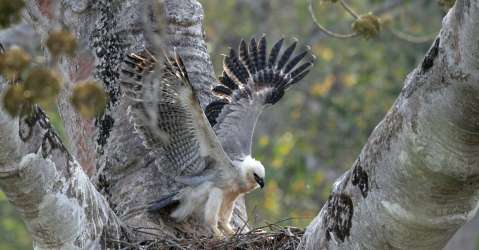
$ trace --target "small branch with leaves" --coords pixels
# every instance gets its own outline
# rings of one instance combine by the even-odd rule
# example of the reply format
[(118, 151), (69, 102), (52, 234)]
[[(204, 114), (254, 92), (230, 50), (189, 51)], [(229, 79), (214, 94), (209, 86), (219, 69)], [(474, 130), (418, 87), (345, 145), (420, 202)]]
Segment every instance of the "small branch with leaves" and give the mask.
[[(432, 41), (437, 34), (420, 36), (409, 34), (391, 26), (391, 17), (384, 20), (379, 16), (376, 16), (373, 11), (366, 14), (360, 15), (344, 0), (329, 0), (323, 2), (329, 2), (334, 4), (338, 4), (349, 14), (354, 18), (354, 20), (351, 25), (352, 32), (344, 34), (333, 31), (323, 26), (316, 16), (313, 6), (313, 0), (308, 0), (308, 9), (313, 21), (320, 30), (331, 37), (339, 39), (346, 39), (359, 36), (368, 39), (377, 37), (384, 28), (388, 30), (396, 37), (402, 40), (413, 43), (423, 43)], [(451, 8), (455, 1), (441, 1), (438, 3), (445, 8)], [(383, 12), (381, 16), (386, 15)]]

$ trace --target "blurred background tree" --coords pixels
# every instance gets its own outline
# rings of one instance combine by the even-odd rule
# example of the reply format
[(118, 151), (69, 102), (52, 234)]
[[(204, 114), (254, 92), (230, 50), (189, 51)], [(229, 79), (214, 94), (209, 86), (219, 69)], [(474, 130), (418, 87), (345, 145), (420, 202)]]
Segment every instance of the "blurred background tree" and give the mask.
[[(297, 37), (302, 45), (309, 45), (318, 59), (312, 71), (301, 84), (289, 92), (287, 97), (262, 115), (258, 124), (254, 139), (254, 155), (265, 164), (268, 173), (265, 190), (254, 192), (246, 197), (252, 226), (289, 219), (285, 224), (305, 227), (317, 213), (328, 196), (333, 182), (341, 173), (350, 168), (375, 125), (381, 120), (401, 90), (406, 75), (420, 62), (440, 27), (441, 20), (448, 5), (442, 1), (372, 0), (347, 2), (360, 15), (372, 12), (380, 18), (382, 29), (378, 36), (370, 39), (359, 37), (339, 40), (328, 36), (317, 27), (309, 12), (308, 0), (201, 0), (205, 11), (205, 34), (217, 75), (221, 72), (222, 54), (227, 52), (227, 47), (236, 47), (242, 38), (247, 39), (265, 34), (270, 43), (282, 37), (291, 42), (293, 37)], [(0, 250), (15, 249), (31, 249), (29, 235), (4, 196), (0, 193)], [(332, 0), (313, 0), (315, 16), (323, 26), (338, 33), (351, 33), (352, 16)], [(62, 121), (53, 113), (53, 121), (61, 131)]]
[(3, 193), (4, 192), (0, 192), (0, 250), (32, 249), (32, 245), (29, 234), (26, 230), (24, 225), (20, 218), (16, 213), (14, 208), (8, 201)]

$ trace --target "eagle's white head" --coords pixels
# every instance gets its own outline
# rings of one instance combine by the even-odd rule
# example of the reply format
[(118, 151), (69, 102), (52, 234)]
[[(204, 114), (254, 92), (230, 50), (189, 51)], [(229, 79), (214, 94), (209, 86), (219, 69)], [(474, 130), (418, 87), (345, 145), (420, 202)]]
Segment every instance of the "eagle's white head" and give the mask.
[(246, 183), (249, 188), (253, 189), (259, 187), (263, 188), (265, 184), (264, 182), (265, 176), (265, 169), (261, 162), (258, 161), (248, 155), (243, 161), (239, 162), (238, 163), (238, 167), (240, 171), (240, 174), (242, 178)]

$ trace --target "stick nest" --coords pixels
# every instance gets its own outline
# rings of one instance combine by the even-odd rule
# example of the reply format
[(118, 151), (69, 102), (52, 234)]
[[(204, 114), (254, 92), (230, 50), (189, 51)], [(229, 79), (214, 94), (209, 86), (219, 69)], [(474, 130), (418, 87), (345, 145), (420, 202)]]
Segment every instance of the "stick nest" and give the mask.
[(135, 244), (124, 243), (123, 249), (146, 249), (150, 250), (157, 249), (196, 249), (200, 250), (207, 249), (233, 249), (238, 250), (249, 249), (296, 249), (299, 245), (301, 239), (304, 233), (303, 229), (292, 227), (285, 227), (277, 225), (268, 225), (268, 227), (273, 230), (267, 231), (262, 228), (258, 228), (242, 234), (237, 234), (229, 237), (219, 238), (200, 236), (193, 238), (165, 238), (146, 241)]

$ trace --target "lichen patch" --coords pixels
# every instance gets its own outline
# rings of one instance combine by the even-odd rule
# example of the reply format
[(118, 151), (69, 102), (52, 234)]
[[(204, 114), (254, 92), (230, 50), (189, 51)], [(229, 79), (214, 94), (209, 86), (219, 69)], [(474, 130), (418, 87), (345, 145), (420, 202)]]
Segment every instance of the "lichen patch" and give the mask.
[(327, 202), (327, 206), (326, 213), (324, 217), (323, 228), (325, 228), (325, 235), (328, 242), (333, 236), (343, 242), (346, 238), (350, 236), (350, 232), (352, 224), (353, 210), (353, 203), (349, 195), (340, 193), (338, 194), (332, 194), (329, 198)]
[(353, 185), (358, 187), (363, 197), (366, 198), (369, 190), (368, 173), (362, 168), (360, 159), (358, 159), (353, 169), (352, 175), (351, 182)]

